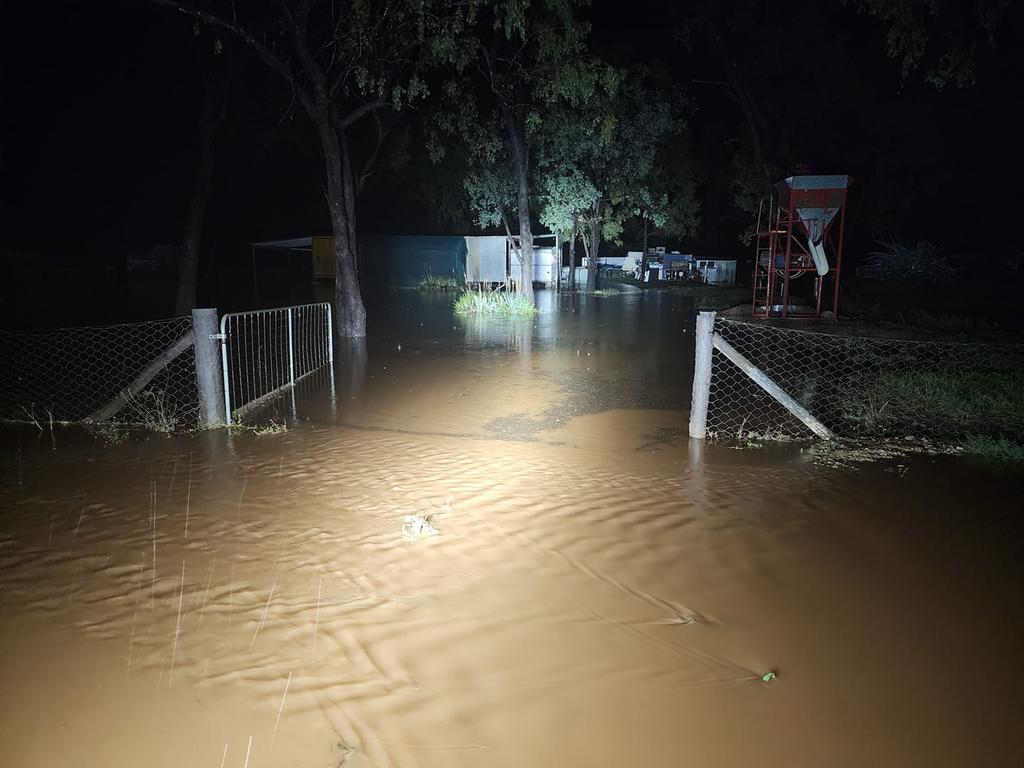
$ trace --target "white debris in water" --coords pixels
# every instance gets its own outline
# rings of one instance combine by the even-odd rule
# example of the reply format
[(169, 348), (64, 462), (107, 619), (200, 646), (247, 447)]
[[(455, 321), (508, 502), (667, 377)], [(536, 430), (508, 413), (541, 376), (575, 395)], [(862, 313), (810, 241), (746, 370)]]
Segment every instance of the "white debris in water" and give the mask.
[(429, 519), (418, 515), (405, 515), (402, 530), (403, 536), (408, 540), (413, 540), (424, 537), (437, 535), (440, 532), (431, 523)]

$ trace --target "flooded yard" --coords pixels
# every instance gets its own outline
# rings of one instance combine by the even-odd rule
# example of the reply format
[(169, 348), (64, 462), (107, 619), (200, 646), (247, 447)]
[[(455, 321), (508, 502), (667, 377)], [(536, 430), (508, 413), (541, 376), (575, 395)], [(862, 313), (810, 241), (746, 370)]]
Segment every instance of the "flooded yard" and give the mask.
[[(218, 431), (170, 437), (142, 436), (111, 445), (75, 431), (4, 427), (0, 439), (0, 764), (20, 767), (227, 766), (825, 766), (1024, 765), (1024, 682), (1020, 476), (955, 457), (917, 456), (846, 469), (817, 465), (797, 447), (764, 452), (689, 445), (686, 436), (694, 306), (685, 297), (651, 294), (569, 299), (540, 294), (541, 313), (533, 322), (454, 320), (444, 299), (408, 293), (380, 309), (367, 346), (338, 350), (333, 400), (325, 375), (309, 381), (261, 414), (290, 424), (281, 435)], [(427, 519), (437, 535), (403, 536), (406, 515)]]

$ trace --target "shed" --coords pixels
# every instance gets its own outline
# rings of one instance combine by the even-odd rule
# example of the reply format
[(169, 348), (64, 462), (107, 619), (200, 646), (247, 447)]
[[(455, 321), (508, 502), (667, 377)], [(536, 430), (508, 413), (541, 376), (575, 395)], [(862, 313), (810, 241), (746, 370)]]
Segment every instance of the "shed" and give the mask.
[[(515, 250), (509, 248), (508, 238), (504, 235), (489, 235), (485, 236), (466, 236), (467, 253), (466, 283), (498, 283), (508, 280), (518, 281), (521, 276), (521, 262)], [(541, 233), (534, 235), (533, 282), (550, 284), (554, 281), (555, 265), (559, 263), (561, 240), (557, 235)], [(551, 245), (537, 245), (549, 241)], [(518, 241), (518, 236), (513, 236), (513, 240)]]
[(497, 283), (504, 282), (508, 274), (508, 253), (507, 238), (503, 235), (498, 236), (465, 236), (465, 240), (467, 248), (466, 271), (466, 283)]

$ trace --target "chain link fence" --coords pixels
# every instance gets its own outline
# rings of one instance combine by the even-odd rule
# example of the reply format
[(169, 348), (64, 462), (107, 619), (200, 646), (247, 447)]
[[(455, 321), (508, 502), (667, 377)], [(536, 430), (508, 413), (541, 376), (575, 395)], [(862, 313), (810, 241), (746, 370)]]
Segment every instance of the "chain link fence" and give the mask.
[[(828, 334), (718, 318), (714, 319), (714, 338), (706, 425), (708, 437), (721, 440), (772, 439), (804, 439), (812, 437), (815, 422), (837, 437), (859, 439), (912, 438), (939, 441), (955, 441), (976, 437), (1024, 442), (1024, 346), (887, 339)], [(791, 401), (788, 409), (735, 362), (748, 362)]]
[(194, 329), (191, 316), (150, 322), (27, 332), (0, 332), (0, 420), (38, 423), (54, 422), (107, 421), (141, 425), (162, 431), (196, 426), (199, 408), (192, 337)]

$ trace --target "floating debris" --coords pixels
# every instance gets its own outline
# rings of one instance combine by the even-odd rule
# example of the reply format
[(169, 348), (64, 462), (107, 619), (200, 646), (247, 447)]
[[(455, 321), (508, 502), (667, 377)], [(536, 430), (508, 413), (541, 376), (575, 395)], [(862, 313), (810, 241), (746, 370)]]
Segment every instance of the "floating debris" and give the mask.
[(430, 523), (430, 518), (417, 515), (405, 515), (402, 530), (403, 536), (408, 540), (413, 540), (424, 537), (437, 535), (440, 532)]
[(776, 673), (773, 671), (769, 671), (761, 676), (762, 681), (766, 683), (770, 682), (776, 679)]

